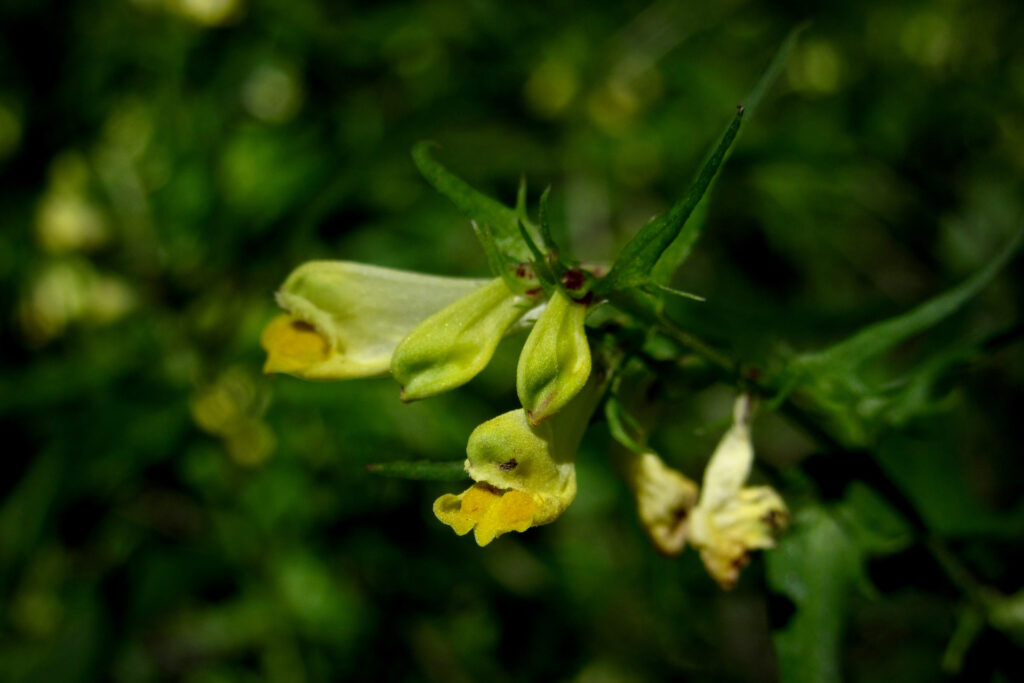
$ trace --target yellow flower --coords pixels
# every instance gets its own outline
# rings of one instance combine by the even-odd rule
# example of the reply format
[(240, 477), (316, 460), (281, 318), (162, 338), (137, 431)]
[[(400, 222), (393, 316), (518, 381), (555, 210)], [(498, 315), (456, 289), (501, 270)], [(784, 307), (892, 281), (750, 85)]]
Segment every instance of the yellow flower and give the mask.
[(400, 341), (428, 316), (487, 284), (487, 280), (432, 276), (344, 261), (313, 261), (301, 265), (291, 273), (277, 294), (278, 303), (289, 313), (274, 318), (264, 329), (261, 342), (268, 355), (264, 368), (267, 373), (285, 373), (309, 379), (346, 379), (384, 374), (389, 370), (393, 353)]
[(750, 433), (750, 397), (742, 394), (734, 405), (733, 424), (718, 445), (705, 471), (700, 500), (690, 516), (688, 535), (691, 543), (700, 549), (701, 557), (709, 573), (724, 588), (731, 588), (738, 579), (739, 573), (749, 561), (750, 550), (774, 548), (776, 535), (789, 523), (789, 513), (780, 496), (769, 486), (742, 488), (751, 470), (753, 455)]
[(502, 534), (511, 531), (519, 532), (554, 521), (571, 503), (576, 493), (575, 455), (583, 434), (604, 388), (603, 378), (594, 377), (572, 402), (555, 417), (541, 425), (531, 425), (524, 410), (513, 410), (479, 425), (470, 436), (467, 448), (466, 471), (476, 483), (461, 494), (446, 494), (435, 501), (433, 509), (438, 519), (451, 527), (460, 536), (473, 530), (478, 544), (483, 547)]
[(685, 547), (690, 513), (696, 503), (698, 488), (695, 482), (668, 466), (653, 452), (636, 453), (622, 449), (625, 475), (636, 497), (639, 518), (652, 543), (662, 554), (670, 556), (680, 554)]

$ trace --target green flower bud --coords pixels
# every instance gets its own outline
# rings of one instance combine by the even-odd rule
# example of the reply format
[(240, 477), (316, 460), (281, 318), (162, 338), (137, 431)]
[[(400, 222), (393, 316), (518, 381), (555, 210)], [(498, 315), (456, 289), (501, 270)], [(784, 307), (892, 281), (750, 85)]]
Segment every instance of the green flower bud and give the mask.
[(460, 386), (475, 377), (489, 362), (500, 340), (525, 313), (533, 302), (532, 298), (517, 295), (499, 278), (463, 297), (426, 319), (401, 341), (392, 358), (391, 369), (393, 376), (402, 386), (402, 399), (408, 401), (429, 397)]
[(278, 303), (289, 313), (277, 317), (267, 325), (262, 336), (262, 344), (268, 353), (265, 372), (281, 372), (311, 379), (343, 379), (383, 374), (388, 370), (394, 349), (404, 337), (429, 315), (481, 287), (487, 280), (432, 276), (344, 261), (313, 261), (301, 265), (291, 273), (277, 294)]
[(587, 305), (571, 299), (559, 288), (553, 294), (529, 336), (520, 355), (517, 372), (517, 393), (531, 423), (537, 425), (559, 411), (579, 392), (586, 383), (591, 371), (591, 355), (584, 328)]

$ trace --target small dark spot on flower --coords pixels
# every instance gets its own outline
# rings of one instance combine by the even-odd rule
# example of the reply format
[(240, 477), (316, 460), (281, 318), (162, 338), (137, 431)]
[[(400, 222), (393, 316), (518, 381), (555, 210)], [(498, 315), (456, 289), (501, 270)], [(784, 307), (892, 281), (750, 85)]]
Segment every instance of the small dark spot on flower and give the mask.
[(779, 531), (787, 519), (787, 515), (782, 511), (773, 509), (768, 511), (766, 515), (763, 518), (763, 522), (770, 528), (773, 533)]
[(670, 513), (673, 520), (673, 525), (675, 525), (686, 520), (688, 516), (689, 512), (688, 508), (684, 506), (679, 506), (673, 509), (672, 509)]
[(751, 558), (749, 552), (744, 552), (732, 561), (732, 567), (738, 570), (741, 570), (749, 564)]
[(535, 296), (541, 293), (542, 289), (539, 287), (535, 288), (532, 288), (525, 291), (525, 295), (526, 294), (530, 296)]
[(506, 472), (510, 471), (514, 469), (518, 466), (518, 461), (514, 458), (511, 459), (498, 465), (500, 471)]

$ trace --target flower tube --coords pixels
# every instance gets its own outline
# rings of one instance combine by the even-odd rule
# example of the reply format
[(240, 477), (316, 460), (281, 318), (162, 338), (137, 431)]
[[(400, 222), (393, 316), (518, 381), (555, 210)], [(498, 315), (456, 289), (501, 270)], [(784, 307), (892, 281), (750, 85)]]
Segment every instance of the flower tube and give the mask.
[(335, 380), (381, 375), (388, 371), (395, 348), (418, 324), (435, 312), (486, 285), (488, 280), (434, 276), (344, 261), (312, 261), (299, 266), (288, 277), (277, 294), (277, 302), (288, 312), (273, 319), (264, 329), (260, 342), (268, 354), (264, 369), (268, 373), (285, 373), (308, 379)]

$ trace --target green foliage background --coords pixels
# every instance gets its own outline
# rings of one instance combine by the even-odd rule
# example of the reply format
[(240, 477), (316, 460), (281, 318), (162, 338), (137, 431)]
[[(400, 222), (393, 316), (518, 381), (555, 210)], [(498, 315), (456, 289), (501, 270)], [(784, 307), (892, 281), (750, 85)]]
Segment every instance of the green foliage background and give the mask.
[[(999, 598), (1020, 591), (1024, 556), (1020, 445), (1022, 279), (1018, 258), (959, 312), (857, 369), (786, 360), (831, 346), (872, 322), (901, 314), (981, 270), (1007, 248), (1024, 214), (1024, 7), (1011, 0), (833, 3), (504, 3), (470, 0), (362, 4), (303, 0), (6, 0), (0, 4), (0, 419), (4, 441), (0, 541), (0, 679), (34, 681), (655, 680), (1008, 680), (1021, 651), (1022, 609)], [(271, 293), (295, 265), (314, 258), (341, 258), (444, 274), (485, 275), (487, 262), (463, 217), (419, 177), (408, 152), (419, 139), (439, 141), (438, 159), (473, 184), (511, 203), (521, 172), (536, 190), (550, 184), (555, 227), (578, 258), (609, 260), (640, 226), (680, 197), (716, 138), (792, 27), (813, 20), (698, 212), (707, 227), (674, 285), (708, 299), (670, 305), (679, 326), (769, 376), (828, 366), (791, 401), (810, 423), (765, 410), (754, 429), (763, 477), (775, 481), (795, 512), (795, 525), (775, 552), (755, 559), (734, 592), (720, 593), (692, 553), (666, 560), (649, 549), (624, 486), (607, 466), (607, 428), (594, 425), (579, 459), (579, 497), (557, 523), (480, 548), (434, 521), (429, 503), (457, 485), (368, 475), (369, 462), (461, 458), (472, 426), (517, 404), (512, 379), (521, 338), (506, 341), (488, 370), (464, 390), (404, 406), (391, 379), (316, 384), (260, 375), (259, 329), (275, 312)], [(696, 378), (676, 394), (653, 443), (668, 462), (696, 478), (726, 422), (733, 390)]]

